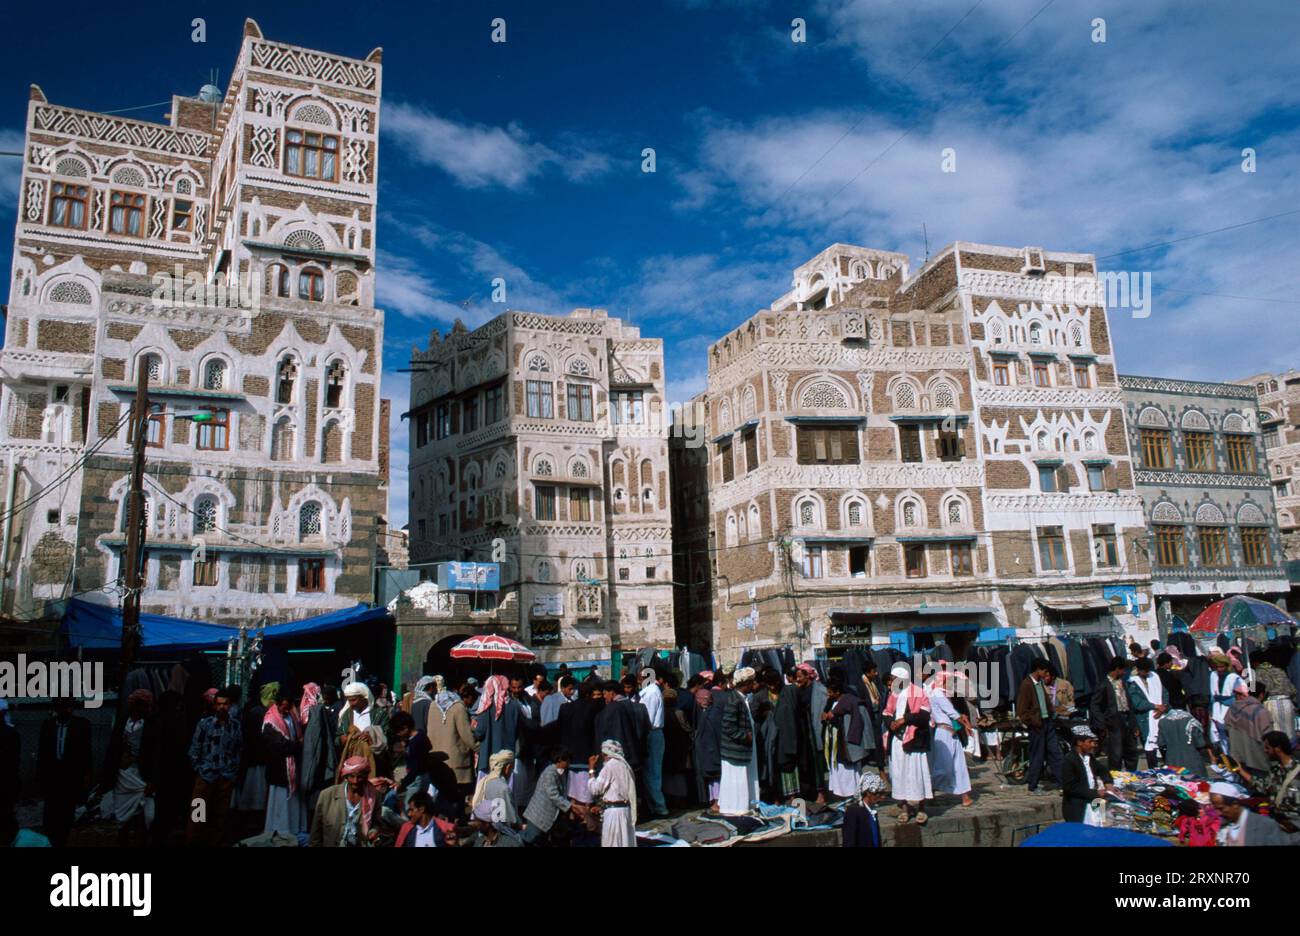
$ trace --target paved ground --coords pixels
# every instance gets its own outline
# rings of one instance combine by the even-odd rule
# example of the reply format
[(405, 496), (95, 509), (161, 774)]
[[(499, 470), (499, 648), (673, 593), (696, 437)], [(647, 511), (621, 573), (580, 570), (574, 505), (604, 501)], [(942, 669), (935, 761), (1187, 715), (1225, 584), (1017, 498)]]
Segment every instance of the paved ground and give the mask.
[[(1012, 847), (1045, 827), (1061, 820), (1061, 796), (1054, 786), (1050, 795), (1030, 795), (1024, 785), (1004, 786), (990, 765), (974, 764), (971, 768), (975, 804), (969, 808), (960, 806), (960, 797), (943, 795), (926, 810), (930, 820), (923, 826), (897, 824), (898, 805), (887, 801), (880, 809), (882, 837), (885, 845), (893, 847), (932, 847), (941, 846), (976, 847)], [(741, 847), (840, 847), (840, 831), (831, 831), (793, 834)]]

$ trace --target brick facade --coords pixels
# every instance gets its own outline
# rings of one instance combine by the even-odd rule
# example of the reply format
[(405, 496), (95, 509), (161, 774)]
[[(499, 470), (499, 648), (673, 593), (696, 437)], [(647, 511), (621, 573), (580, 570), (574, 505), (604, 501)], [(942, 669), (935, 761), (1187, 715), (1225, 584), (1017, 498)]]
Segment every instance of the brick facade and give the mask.
[[(76, 574), (51, 567), (69, 556), (51, 537), (46, 498), (27, 511), (4, 558), (4, 609), (88, 591), (90, 600), (117, 600), (98, 589), (119, 579), (130, 446), (126, 422), (143, 362), (156, 410), (147, 455), (146, 611), (218, 620), (285, 620), (372, 600), (375, 542), (387, 515), (387, 485), (379, 463), (382, 312), (374, 307), (374, 225), (381, 53), (355, 60), (272, 42), (249, 20), (225, 95), (209, 87), (196, 98), (173, 97), (170, 126), (52, 105), (37, 87), (31, 91), (13, 266), (10, 324), (0, 362), (4, 439), (18, 459), (7, 466), (42, 478), (97, 446), (85, 469), (59, 493), (76, 505), (58, 535), (75, 540)], [(194, 536), (203, 536), (212, 568), (200, 571), (191, 553)], [(213, 410), (217, 422), (200, 427), (182, 417), (198, 410)], [(309, 157), (293, 143), (307, 135), (323, 141)], [(30, 571), (22, 559), (40, 553), (42, 563)]]

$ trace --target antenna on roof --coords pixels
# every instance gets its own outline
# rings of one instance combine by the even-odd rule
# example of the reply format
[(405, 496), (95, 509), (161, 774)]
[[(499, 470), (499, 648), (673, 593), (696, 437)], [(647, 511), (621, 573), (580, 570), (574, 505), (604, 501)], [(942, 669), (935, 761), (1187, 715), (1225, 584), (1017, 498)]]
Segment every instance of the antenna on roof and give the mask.
[(930, 251), (928, 239), (928, 231), (924, 222), (923, 223), (923, 234), (925, 249), (925, 262), (928, 262)]

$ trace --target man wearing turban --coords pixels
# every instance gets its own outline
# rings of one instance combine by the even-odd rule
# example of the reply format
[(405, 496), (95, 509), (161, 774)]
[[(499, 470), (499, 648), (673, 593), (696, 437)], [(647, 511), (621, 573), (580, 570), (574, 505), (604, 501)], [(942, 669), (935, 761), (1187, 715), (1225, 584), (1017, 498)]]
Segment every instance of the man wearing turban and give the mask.
[(362, 757), (350, 757), (340, 765), (341, 782), (324, 790), (318, 798), (311, 826), (309, 847), (369, 847), (377, 844), (382, 813), (382, 792), (392, 785), (392, 781), (382, 778), (371, 779), (369, 763)]
[(722, 815), (747, 815), (759, 797), (759, 785), (753, 716), (746, 697), (755, 687), (755, 669), (743, 667), (735, 670), (733, 677), (733, 688), (724, 695), (722, 712), (720, 753), (722, 762), (718, 806)]
[(637, 820), (636, 791), (633, 773), (625, 758), (622, 745), (612, 740), (605, 740), (601, 747), (601, 763), (599, 771), (589, 784), (589, 791), (597, 800), (597, 808), (601, 815), (601, 847), (636, 847), (635, 829)]

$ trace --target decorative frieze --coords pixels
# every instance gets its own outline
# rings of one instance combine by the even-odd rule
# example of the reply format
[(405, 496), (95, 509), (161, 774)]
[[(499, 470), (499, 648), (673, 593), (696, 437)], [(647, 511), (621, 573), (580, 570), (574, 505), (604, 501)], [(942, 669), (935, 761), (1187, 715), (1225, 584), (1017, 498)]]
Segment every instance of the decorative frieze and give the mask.
[(1215, 397), (1254, 402), (1257, 393), (1253, 387), (1234, 384), (1211, 382), (1203, 382), (1165, 378), (1121, 375), (1118, 380), (1121, 387), (1128, 391), (1167, 393)]
[(1196, 487), (1241, 488), (1267, 489), (1272, 484), (1267, 476), (1262, 475), (1186, 472), (1137, 469), (1135, 473), (1136, 483), (1141, 486), (1172, 487), (1192, 486)]
[(46, 104), (36, 106), (35, 126), (40, 131), (190, 157), (204, 157), (211, 138), (204, 134), (112, 116), (78, 111)]
[(378, 70), (371, 63), (341, 58), (329, 54), (255, 40), (251, 48), (251, 67), (301, 77), (358, 90), (377, 91)]
[(1026, 406), (1064, 408), (1076, 408), (1080, 407), (1097, 408), (1116, 406), (1122, 404), (1122, 394), (1118, 389), (1104, 388), (1082, 389), (1070, 387), (1034, 387), (1026, 386), (1000, 387), (978, 382), (974, 388), (976, 401), (981, 404), (993, 406)]

